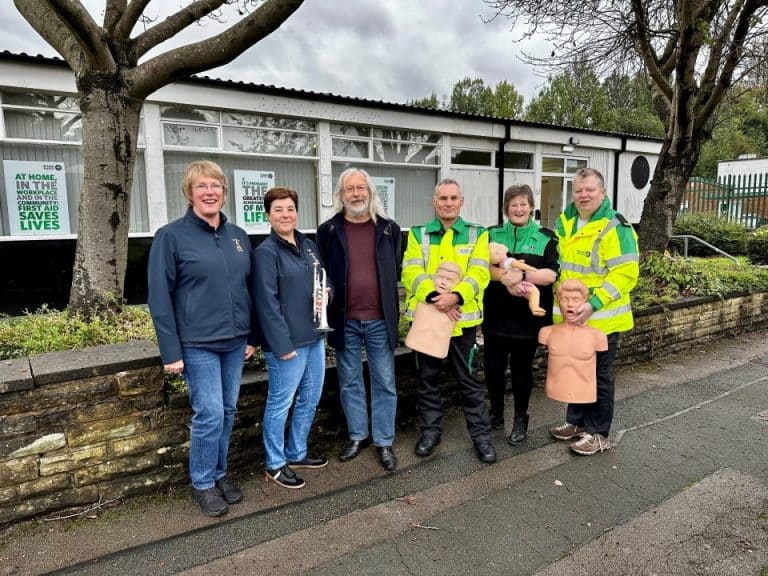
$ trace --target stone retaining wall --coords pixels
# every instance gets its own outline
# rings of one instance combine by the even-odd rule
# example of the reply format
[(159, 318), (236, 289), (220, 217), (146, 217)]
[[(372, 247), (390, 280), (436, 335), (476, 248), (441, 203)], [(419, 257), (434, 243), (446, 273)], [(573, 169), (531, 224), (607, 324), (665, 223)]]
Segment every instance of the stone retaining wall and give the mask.
[[(0, 362), (0, 524), (142, 492), (149, 492), (185, 480), (190, 411), (184, 394), (166, 394), (157, 348), (149, 341), (46, 354), (29, 358)], [(625, 364), (657, 358), (721, 336), (748, 331), (768, 324), (768, 298), (764, 293), (721, 300), (711, 297), (638, 313), (634, 330), (621, 339), (618, 362)], [(230, 464), (232, 468), (259, 467), (263, 452), (259, 435), (267, 382), (264, 373), (245, 373), (232, 442)], [(330, 368), (311, 441), (326, 445), (343, 435), (343, 419), (339, 408), (335, 370)], [(398, 425), (412, 425), (415, 409), (413, 359), (405, 348), (398, 353), (397, 366), (400, 402), (398, 416)]]

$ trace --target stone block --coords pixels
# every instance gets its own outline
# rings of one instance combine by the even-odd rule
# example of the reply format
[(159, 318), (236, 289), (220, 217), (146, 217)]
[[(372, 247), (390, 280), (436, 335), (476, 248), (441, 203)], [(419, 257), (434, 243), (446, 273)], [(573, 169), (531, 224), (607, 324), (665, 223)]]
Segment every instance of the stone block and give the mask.
[(121, 478), (103, 482), (98, 485), (102, 501), (131, 495), (157, 491), (162, 488), (183, 481), (186, 477), (186, 472), (182, 463), (144, 474)]
[(65, 446), (66, 442), (64, 433), (52, 433), (50, 434), (36, 434), (21, 436), (0, 440), (0, 458), (19, 458), (34, 454), (42, 454), (56, 450)]
[(0, 438), (23, 434), (27, 434), (33, 432), (37, 429), (37, 424), (34, 416), (28, 414), (24, 415), (14, 415), (0, 416)]
[(32, 456), (21, 458), (13, 459), (0, 463), (0, 486), (7, 486), (16, 485), (22, 482), (34, 479), (38, 477), (38, 468), (37, 457)]
[(177, 445), (186, 441), (188, 436), (188, 430), (180, 428), (167, 428), (169, 429), (155, 430), (142, 434), (123, 439), (115, 440), (111, 442), (112, 453), (116, 458), (138, 453), (145, 452), (166, 446)]
[(75, 405), (54, 407), (40, 412), (38, 418), (40, 428), (64, 428), (72, 425), (91, 421), (104, 420), (130, 414), (133, 409), (132, 404), (128, 401), (120, 399), (99, 399), (94, 403), (83, 403)]
[(37, 386), (80, 379), (85, 379), (107, 374), (114, 374), (124, 371), (145, 368), (160, 365), (159, 352), (155, 343), (147, 341), (133, 341), (125, 343), (99, 346), (89, 348), (63, 351), (34, 356), (29, 359), (33, 376)]
[(75, 486), (82, 486), (95, 484), (119, 476), (131, 476), (137, 472), (141, 472), (159, 465), (159, 456), (155, 453), (150, 452), (136, 456), (116, 459), (79, 469), (73, 472), (72, 476)]
[(24, 390), (28, 390), (34, 388), (34, 382), (28, 357), (0, 361), (0, 394)]
[(17, 488), (18, 494), (20, 498), (27, 498), (38, 495), (45, 494), (66, 489), (70, 487), (70, 478), (69, 474), (64, 473), (51, 476), (43, 477), (30, 481), (19, 484)]
[(69, 407), (80, 404), (91, 403), (105, 397), (114, 396), (115, 384), (114, 376), (103, 376), (101, 377), (71, 381), (35, 388), (34, 392), (22, 391), (0, 395), (0, 413), (9, 414), (42, 411), (58, 406)]
[(67, 451), (66, 453), (58, 454), (50, 456), (42, 456), (39, 461), (39, 475), (46, 476), (67, 472), (106, 459), (107, 455), (107, 447), (105, 443), (100, 445), (90, 446), (80, 450)]
[(71, 489), (24, 500), (13, 505), (0, 507), (0, 523), (12, 522), (41, 515), (47, 512), (60, 510), (68, 508), (97, 502), (99, 497), (98, 490), (96, 486), (87, 486), (87, 487)]
[(4, 505), (18, 501), (18, 495), (15, 487), (5, 487), (0, 489), (0, 508)]
[(146, 432), (149, 427), (148, 420), (141, 416), (133, 416), (129, 415), (116, 418), (91, 422), (73, 426), (66, 432), (69, 446), (80, 446), (100, 443), (108, 440), (127, 437)]
[(133, 396), (156, 393), (162, 393), (164, 386), (163, 366), (158, 365), (150, 367), (121, 372), (116, 375), (118, 388), (118, 393), (122, 396)]

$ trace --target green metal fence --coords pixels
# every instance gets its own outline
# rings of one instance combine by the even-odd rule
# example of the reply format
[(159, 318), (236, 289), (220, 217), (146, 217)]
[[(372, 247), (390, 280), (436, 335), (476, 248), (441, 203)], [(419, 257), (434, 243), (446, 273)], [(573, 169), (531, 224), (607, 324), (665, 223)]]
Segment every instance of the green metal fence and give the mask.
[(741, 223), (747, 228), (752, 229), (768, 224), (768, 172), (763, 174), (729, 175), (716, 180), (696, 177), (690, 180), (680, 207), (680, 213), (709, 213), (716, 214), (730, 221)]

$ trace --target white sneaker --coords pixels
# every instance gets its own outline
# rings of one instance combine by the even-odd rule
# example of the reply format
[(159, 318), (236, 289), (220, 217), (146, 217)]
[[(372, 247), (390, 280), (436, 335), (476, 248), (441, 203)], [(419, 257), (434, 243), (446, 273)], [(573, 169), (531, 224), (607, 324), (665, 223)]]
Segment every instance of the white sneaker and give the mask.
[(610, 440), (604, 436), (598, 433), (592, 434), (584, 434), (581, 439), (573, 443), (569, 446), (572, 451), (581, 455), (593, 455), (599, 452), (602, 452), (611, 448)]

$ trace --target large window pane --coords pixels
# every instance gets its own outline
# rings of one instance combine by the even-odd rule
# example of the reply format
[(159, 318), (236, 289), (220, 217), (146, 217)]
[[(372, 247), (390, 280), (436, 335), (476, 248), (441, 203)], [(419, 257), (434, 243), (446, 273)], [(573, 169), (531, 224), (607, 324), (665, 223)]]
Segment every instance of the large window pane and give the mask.
[(504, 152), (504, 169), (533, 170), (533, 163), (534, 155), (530, 153), (516, 152)]
[(379, 162), (419, 164), (435, 165), (439, 164), (439, 149), (434, 146), (429, 146), (413, 143), (379, 141), (374, 141), (374, 160)]
[(492, 166), (492, 153), (488, 151), (466, 150), (460, 149), (451, 149), (451, 163), (463, 165)]
[(306, 132), (317, 132), (316, 122), (307, 120), (290, 118), (228, 112), (224, 112), (222, 123), (238, 126), (252, 127), (273, 128)]
[(366, 127), (349, 125), (337, 124), (331, 123), (330, 128), (331, 134), (335, 134), (353, 137), (370, 137), (370, 128)]
[(44, 94), (36, 94), (13, 92), (3, 92), (3, 103), (9, 105), (46, 108), (61, 110), (75, 111), (79, 111), (78, 99), (76, 97), (60, 95)]
[(369, 142), (365, 141), (358, 141), (334, 138), (332, 140), (332, 150), (333, 156), (341, 157), (369, 159)]
[(219, 124), (220, 120), (220, 115), (218, 111), (179, 106), (161, 106), (161, 118), (194, 121)]
[(224, 138), (224, 150), (251, 153), (275, 154), (301, 156), (315, 156), (317, 147), (317, 135), (295, 132), (287, 132), (281, 131), (231, 127), (225, 126), (223, 130)]
[(570, 158), (566, 160), (566, 172), (570, 174), (577, 172), (579, 169), (587, 167), (587, 159), (570, 159)]
[(405, 141), (437, 144), (440, 140), (440, 136), (437, 134), (406, 131), (388, 129), (374, 128), (373, 131), (373, 136), (376, 138), (401, 141)]
[[(66, 173), (67, 201), (69, 208), (69, 226), (72, 234), (78, 233), (78, 211), (80, 192), (83, 180), (83, 161), (81, 147), (72, 145), (45, 145), (5, 142), (0, 144), (0, 182), (4, 182), (3, 165), (2, 160), (15, 160), (49, 162), (60, 162), (64, 164)], [(134, 171), (133, 183), (131, 191), (129, 232), (149, 232), (146, 184), (146, 174), (143, 153), (139, 152)], [(2, 225), (0, 231), (2, 235), (9, 235), (9, 223), (6, 203), (4, 196), (0, 204), (2, 208)]]
[[(205, 157), (220, 165), (231, 187), (235, 170), (275, 171), (275, 185), (280, 186), (287, 186), (295, 189), (299, 194), (298, 227), (302, 229), (315, 229), (317, 225), (317, 194), (316, 162), (312, 160), (281, 158), (264, 158), (252, 156), (210, 155)], [(166, 197), (169, 221), (181, 217), (186, 211), (186, 201), (181, 191), (182, 179), (186, 167), (190, 162), (200, 160), (200, 155), (192, 152), (170, 151), (165, 153), (165, 181), (167, 193)], [(235, 201), (233, 197), (228, 195), (223, 211), (229, 217), (233, 217)]]
[(355, 164), (335, 162), (332, 167), (334, 184), (345, 169), (352, 167), (362, 167), (372, 176), (377, 176), (395, 179), (395, 213), (394, 218), (401, 227), (410, 227), (422, 224), (435, 217), (432, 201), (435, 186), (437, 182), (437, 169), (425, 167), (368, 165), (362, 166)]
[(163, 125), (164, 144), (168, 146), (179, 146), (201, 148), (218, 148), (219, 144), (218, 139), (218, 128), (209, 126), (189, 125), (165, 123)]
[(542, 172), (548, 172), (561, 174), (564, 170), (564, 158), (544, 157), (542, 160)]
[(80, 114), (61, 112), (26, 110), (4, 109), (6, 136), (10, 138), (78, 142), (82, 141), (82, 120)]

